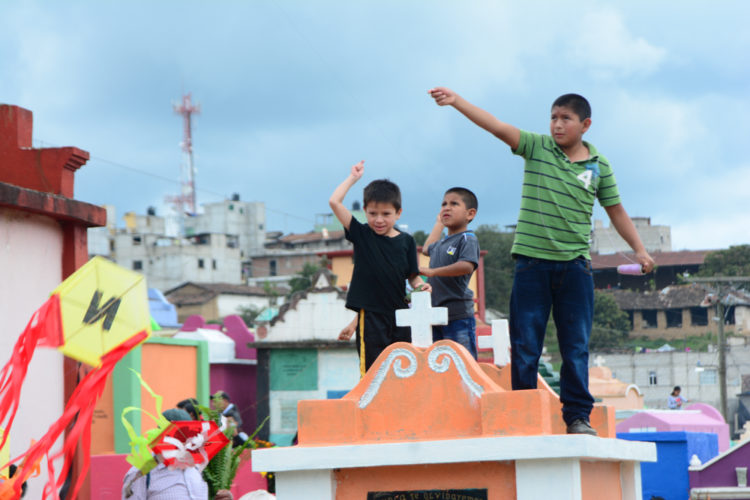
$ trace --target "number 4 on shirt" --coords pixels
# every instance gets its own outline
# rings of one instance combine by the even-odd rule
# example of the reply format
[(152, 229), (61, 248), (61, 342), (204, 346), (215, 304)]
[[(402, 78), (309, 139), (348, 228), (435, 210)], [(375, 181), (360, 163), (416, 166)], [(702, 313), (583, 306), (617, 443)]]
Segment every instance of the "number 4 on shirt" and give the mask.
[(578, 179), (584, 183), (586, 189), (588, 189), (591, 183), (593, 174), (593, 170), (588, 169), (583, 172), (577, 176), (577, 180)]

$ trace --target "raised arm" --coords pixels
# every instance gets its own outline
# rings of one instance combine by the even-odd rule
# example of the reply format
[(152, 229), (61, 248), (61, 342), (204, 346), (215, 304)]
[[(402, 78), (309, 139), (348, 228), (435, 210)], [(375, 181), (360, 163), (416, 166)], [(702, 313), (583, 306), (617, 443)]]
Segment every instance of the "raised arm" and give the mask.
[(611, 206), (604, 207), (609, 217), (612, 224), (615, 228), (620, 236), (626, 241), (636, 254), (636, 258), (645, 273), (651, 272), (653, 270), (655, 263), (653, 259), (646, 250), (631, 219), (621, 203), (619, 203)]
[(442, 233), (444, 229), (444, 226), (440, 219), (440, 214), (439, 212), (436, 221), (431, 232), (428, 236), (422, 247), (422, 254), (428, 256), (429, 256), (429, 246), (434, 243), (440, 240)]
[(436, 87), (427, 91), (435, 100), (438, 105), (442, 106), (451, 105), (475, 124), (489, 132), (515, 150), (518, 146), (520, 141), (520, 131), (517, 127), (499, 120), (494, 116), (488, 112), (472, 104), (450, 89), (443, 87)]
[(329, 199), (329, 204), (335, 215), (347, 231), (349, 229), (352, 217), (351, 212), (343, 205), (343, 201), (348, 191), (362, 176), (364, 172), (364, 161), (361, 161), (352, 167), (349, 175), (334, 191)]

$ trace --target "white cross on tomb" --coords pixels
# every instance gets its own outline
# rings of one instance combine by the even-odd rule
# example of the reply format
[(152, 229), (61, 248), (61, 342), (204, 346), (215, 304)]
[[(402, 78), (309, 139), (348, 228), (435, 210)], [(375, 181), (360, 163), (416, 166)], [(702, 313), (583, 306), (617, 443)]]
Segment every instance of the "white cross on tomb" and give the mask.
[(433, 343), (432, 338), (432, 325), (444, 325), (448, 324), (448, 310), (444, 307), (431, 307), (431, 292), (412, 292), (411, 299), (411, 308), (396, 310), (396, 325), (410, 327), (412, 335), (412, 344), (418, 347), (428, 347)]
[(501, 367), (506, 366), (510, 361), (510, 346), (508, 320), (504, 319), (492, 320), (492, 335), (477, 336), (478, 348), (483, 349), (493, 349), (494, 364)]

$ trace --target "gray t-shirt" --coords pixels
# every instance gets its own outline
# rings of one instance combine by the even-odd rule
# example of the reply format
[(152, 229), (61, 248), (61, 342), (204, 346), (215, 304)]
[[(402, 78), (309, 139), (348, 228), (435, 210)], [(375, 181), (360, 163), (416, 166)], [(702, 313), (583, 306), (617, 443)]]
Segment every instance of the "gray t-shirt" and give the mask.
[[(448, 307), (449, 321), (474, 317), (473, 292), (467, 287), (471, 277), (470, 273), (459, 276), (449, 277), (429, 277), (429, 282), (433, 289), (432, 294), (432, 307)], [(430, 258), (430, 268), (443, 267), (461, 261), (467, 261), (473, 263), (475, 270), (479, 263), (480, 251), (477, 237), (470, 230), (454, 235), (450, 235), (430, 245), (428, 251)]]

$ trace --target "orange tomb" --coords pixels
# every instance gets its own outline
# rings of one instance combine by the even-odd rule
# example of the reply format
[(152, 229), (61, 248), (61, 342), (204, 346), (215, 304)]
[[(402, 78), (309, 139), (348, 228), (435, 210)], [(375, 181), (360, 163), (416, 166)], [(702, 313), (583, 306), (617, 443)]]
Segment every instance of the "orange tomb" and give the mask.
[(357, 386), (340, 400), (302, 400), (298, 407), (299, 446), (253, 451), (253, 468), (257, 471), (275, 471), (277, 499), (345, 500), (436, 499), (538, 500), (548, 498), (578, 500), (640, 500), (640, 461), (656, 461), (654, 444), (615, 440), (614, 409), (596, 405), (590, 419), (599, 436), (566, 435), (559, 398), (540, 378), (537, 390), (515, 391), (510, 390), (510, 369), (476, 362), (465, 349), (452, 341), (440, 341), (425, 349), (405, 343), (394, 344), (385, 350)]

